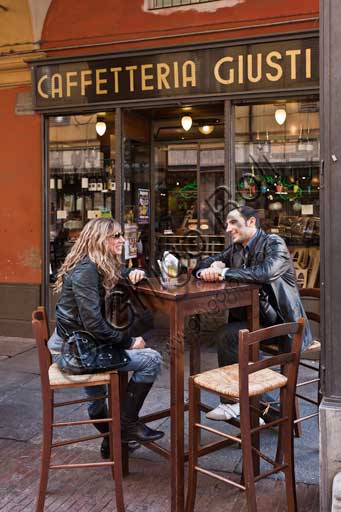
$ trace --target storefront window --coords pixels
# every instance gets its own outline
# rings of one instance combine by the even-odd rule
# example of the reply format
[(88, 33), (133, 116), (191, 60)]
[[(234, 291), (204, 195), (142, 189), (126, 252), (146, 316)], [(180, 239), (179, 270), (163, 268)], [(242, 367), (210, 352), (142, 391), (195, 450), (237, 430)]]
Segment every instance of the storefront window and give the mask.
[(271, 104), (237, 106), (235, 110), (236, 121), (235, 154), (236, 176), (236, 198), (239, 204), (246, 204), (258, 210), (264, 228), (267, 232), (279, 234), (285, 239), (294, 260), (299, 285), (305, 287), (317, 287), (319, 283), (319, 265), (320, 261), (319, 240), (320, 236), (319, 167), (320, 146), (319, 141), (319, 118), (318, 103), (313, 101), (300, 101)]
[(124, 137), (123, 152), (124, 178), (123, 182), (124, 212), (124, 228), (126, 241), (125, 248), (125, 259), (127, 266), (136, 266), (148, 269), (150, 266), (150, 243), (151, 209), (150, 166), (150, 122), (147, 116), (140, 112), (126, 111), (123, 117), (123, 133)]
[(50, 248), (50, 277), (54, 280), (58, 269), (86, 222), (92, 218), (114, 216), (116, 183), (115, 178), (115, 116), (113, 112), (97, 114), (49, 117), (49, 151), (48, 155), (49, 175)]

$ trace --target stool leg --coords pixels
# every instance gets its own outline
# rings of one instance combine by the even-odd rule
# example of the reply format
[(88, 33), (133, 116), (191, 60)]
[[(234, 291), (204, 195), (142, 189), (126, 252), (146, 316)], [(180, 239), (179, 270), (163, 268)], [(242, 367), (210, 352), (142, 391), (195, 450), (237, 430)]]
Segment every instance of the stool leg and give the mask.
[(51, 456), (52, 434), (53, 410), (53, 390), (46, 393), (43, 392), (42, 398), (43, 404), (43, 436), (42, 443), (41, 466), (40, 482), (39, 487), (38, 498), (36, 506), (36, 512), (42, 512), (44, 509), (45, 498), (47, 487), (50, 462)]
[(288, 512), (297, 512), (296, 482), (295, 481), (294, 454), (293, 431), (293, 399), (290, 400), (290, 392), (286, 389), (281, 388), (281, 402), (283, 405), (283, 415), (288, 417), (288, 420), (282, 424), (281, 435), (281, 443), (284, 462), (288, 467), (284, 470), (285, 474), (286, 490), (287, 496)]
[(124, 504), (122, 478), (122, 464), (121, 441), (120, 401), (119, 388), (119, 378), (117, 372), (110, 373), (110, 382), (108, 394), (109, 394), (109, 410), (112, 420), (109, 425), (110, 431), (110, 444), (111, 460), (115, 462), (112, 468), (113, 477), (115, 481), (115, 489), (117, 512), (124, 512), (125, 509)]
[[(129, 474), (129, 458), (128, 443), (122, 443), (121, 449), (122, 457), (122, 465), (123, 477), (130, 475)], [(125, 396), (128, 380), (128, 373), (126, 372), (119, 372), (119, 378), (120, 400), (121, 406)]]
[(189, 383), (189, 457), (188, 480), (188, 488), (186, 506), (185, 508), (186, 512), (192, 512), (194, 509), (196, 495), (197, 479), (197, 471), (194, 469), (198, 461), (199, 433), (199, 429), (194, 424), (200, 422), (200, 391), (195, 387), (193, 378), (190, 378)]
[[(300, 438), (302, 435), (302, 427), (301, 422), (299, 423), (294, 424), (294, 429), (295, 437)], [(295, 395), (294, 406), (294, 419), (296, 419), (300, 418), (299, 407), (298, 399)]]
[[(240, 427), (243, 464), (243, 472), (244, 484), (246, 488), (246, 492), (248, 508), (248, 512), (257, 512), (256, 495), (254, 477), (254, 460), (252, 447), (251, 430), (251, 417), (249, 400), (248, 396), (240, 397)], [(258, 464), (256, 460), (256, 469), (258, 469), (259, 459), (258, 457)]]

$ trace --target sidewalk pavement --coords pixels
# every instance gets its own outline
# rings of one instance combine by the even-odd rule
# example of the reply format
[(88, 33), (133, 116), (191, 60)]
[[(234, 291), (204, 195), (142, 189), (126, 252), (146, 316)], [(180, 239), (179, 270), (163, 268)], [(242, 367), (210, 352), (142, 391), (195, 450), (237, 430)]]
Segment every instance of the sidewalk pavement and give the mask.
[[(41, 408), (40, 385), (37, 354), (33, 340), (0, 337), (0, 512), (34, 512), (39, 479), (41, 432)], [(51, 471), (45, 508), (46, 512), (106, 512), (115, 510), (114, 497), (114, 485), (109, 468), (72, 471)], [(170, 512), (170, 475), (167, 461), (144, 447), (133, 452), (130, 463), (130, 474), (124, 481), (126, 512)], [(303, 424), (303, 437), (295, 441), (296, 454), (297, 493), (300, 512), (315, 512), (319, 511), (318, 472), (318, 434), (315, 420)], [(196, 512), (218, 512), (247, 511), (244, 493), (204, 476), (199, 476), (196, 506)], [(149, 396), (144, 407), (144, 412), (151, 412), (155, 406), (167, 407), (169, 403), (169, 375), (166, 350), (167, 335), (161, 331), (154, 333), (151, 344), (164, 353), (165, 364), (161, 375)], [(264, 512), (284, 512), (286, 508), (284, 480), (268, 478), (257, 483), (258, 508)], [(241, 450), (232, 447), (205, 457), (206, 468), (220, 471), (224, 469), (235, 476), (241, 472)], [(99, 439), (87, 443), (59, 448), (60, 460), (77, 462), (93, 460), (99, 460)], [(216, 358), (214, 348), (203, 344), (203, 369), (216, 367)], [(153, 424), (167, 432), (162, 444), (169, 444), (169, 419), (164, 419)], [(93, 431), (92, 427), (62, 429), (65, 436), (76, 437), (77, 433)], [(83, 404), (68, 408), (74, 419), (84, 417), (85, 408)], [(271, 449), (274, 445), (274, 439), (270, 438), (265, 439), (265, 445)], [(68, 392), (69, 398), (79, 396), (79, 389)], [(57, 420), (65, 416), (59, 410)], [(57, 439), (63, 434), (58, 432)]]

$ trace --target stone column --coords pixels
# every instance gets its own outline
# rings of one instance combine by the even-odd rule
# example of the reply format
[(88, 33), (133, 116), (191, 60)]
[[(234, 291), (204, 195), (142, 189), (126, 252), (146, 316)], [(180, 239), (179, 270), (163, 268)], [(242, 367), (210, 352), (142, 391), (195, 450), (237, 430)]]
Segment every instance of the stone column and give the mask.
[(321, 238), (321, 289), (322, 295), (321, 308), (322, 366), (323, 398), (320, 410), (320, 466), (321, 478), (320, 508), (321, 512), (330, 512), (332, 504), (332, 484), (335, 474), (341, 471), (341, 120), (341, 0), (320, 0), (321, 22), (320, 50), (321, 56), (321, 104), (320, 108), (321, 122)]

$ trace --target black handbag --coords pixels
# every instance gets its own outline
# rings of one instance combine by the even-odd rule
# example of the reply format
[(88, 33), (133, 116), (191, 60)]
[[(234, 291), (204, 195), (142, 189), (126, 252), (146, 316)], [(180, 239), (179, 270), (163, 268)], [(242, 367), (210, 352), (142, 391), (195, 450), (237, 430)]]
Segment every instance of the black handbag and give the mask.
[(115, 344), (98, 341), (90, 332), (78, 330), (73, 332), (65, 338), (62, 348), (61, 354), (57, 359), (57, 363), (59, 367), (63, 372), (76, 375), (97, 373), (115, 370), (124, 367), (130, 362), (130, 358), (126, 351), (121, 347), (119, 347)]

